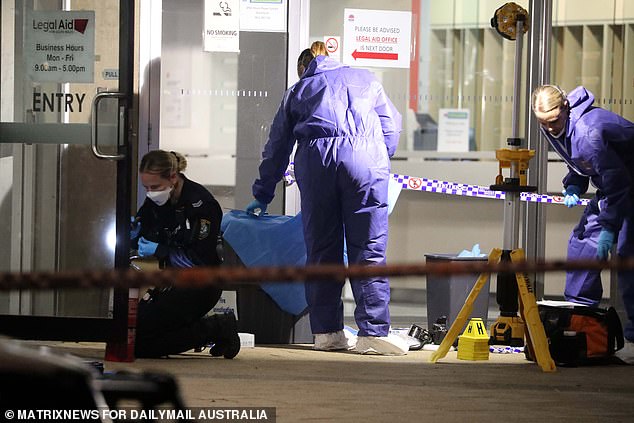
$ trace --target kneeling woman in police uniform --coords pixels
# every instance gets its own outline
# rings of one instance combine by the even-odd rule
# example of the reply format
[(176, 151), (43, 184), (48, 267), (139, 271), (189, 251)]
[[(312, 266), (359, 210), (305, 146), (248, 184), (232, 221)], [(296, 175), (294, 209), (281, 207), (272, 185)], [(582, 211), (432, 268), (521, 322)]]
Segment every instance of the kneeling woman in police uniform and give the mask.
[[(196, 266), (216, 266), (221, 262), (217, 247), (222, 216), (221, 208), (211, 193), (201, 185), (186, 178), (182, 173), (187, 165), (186, 159), (179, 153), (156, 150), (148, 153), (143, 157), (139, 169), (140, 179), (147, 192), (147, 198), (138, 212), (131, 232), (132, 246), (138, 248), (139, 257), (157, 257), (160, 267), (190, 268)], [(136, 357), (157, 357), (179, 353), (213, 343), (211, 354), (231, 359), (239, 352), (240, 346), (235, 316), (231, 314), (206, 316), (220, 298), (222, 291), (214, 287), (194, 288), (168, 288), (149, 290), (139, 303), (137, 319)]]

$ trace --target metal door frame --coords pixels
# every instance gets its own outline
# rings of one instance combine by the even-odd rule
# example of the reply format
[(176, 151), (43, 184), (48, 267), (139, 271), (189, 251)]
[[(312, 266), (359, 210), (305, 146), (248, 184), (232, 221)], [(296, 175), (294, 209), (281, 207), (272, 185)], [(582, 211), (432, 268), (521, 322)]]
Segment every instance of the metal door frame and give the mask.
[[(118, 153), (125, 156), (116, 162), (116, 227), (117, 239), (114, 258), (115, 268), (124, 269), (129, 267), (129, 219), (131, 207), (132, 165), (131, 154), (132, 150), (130, 140), (135, 122), (133, 114), (133, 96), (135, 13), (136, 3), (125, 0), (119, 0), (119, 92), (123, 94), (119, 100), (119, 104), (125, 106), (124, 121), (120, 123), (124, 129), (121, 133), (123, 137)], [(0, 315), (0, 326), (4, 335), (22, 339), (70, 341), (104, 341), (115, 345), (127, 342), (128, 326), (128, 309), (129, 293), (127, 289), (115, 289), (113, 295), (113, 318), (92, 318), (18, 315)], [(90, 139), (90, 126), (86, 124), (76, 124), (60, 126), (64, 124), (48, 124), (44, 126), (38, 126), (37, 130), (46, 132), (46, 137), (50, 140), (75, 138)], [(19, 137), (18, 130), (23, 124), (3, 124), (1, 134), (5, 142), (16, 142), (11, 140)]]

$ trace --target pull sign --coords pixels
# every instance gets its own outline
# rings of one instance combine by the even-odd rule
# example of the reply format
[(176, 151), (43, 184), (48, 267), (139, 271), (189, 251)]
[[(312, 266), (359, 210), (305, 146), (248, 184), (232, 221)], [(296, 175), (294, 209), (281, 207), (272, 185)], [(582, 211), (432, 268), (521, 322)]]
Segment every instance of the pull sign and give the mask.
[(102, 78), (105, 80), (115, 80), (119, 79), (119, 73), (118, 69), (104, 69), (102, 72)]

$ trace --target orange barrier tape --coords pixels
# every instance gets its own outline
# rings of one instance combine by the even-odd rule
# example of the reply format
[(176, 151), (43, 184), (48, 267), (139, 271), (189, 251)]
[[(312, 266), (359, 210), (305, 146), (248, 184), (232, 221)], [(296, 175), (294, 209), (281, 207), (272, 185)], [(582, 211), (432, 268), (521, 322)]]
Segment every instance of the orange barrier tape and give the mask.
[(506, 262), (492, 263), (480, 261), (398, 264), (378, 266), (351, 265), (347, 267), (340, 265), (332, 265), (288, 267), (200, 267), (185, 269), (167, 269), (141, 272), (133, 270), (42, 272), (14, 273), (0, 273), (0, 290), (107, 287), (132, 288), (146, 286), (156, 286), (199, 287), (207, 285), (225, 286), (239, 284), (251, 284), (266, 281), (304, 281), (309, 280), (342, 281), (346, 278), (357, 278), (375, 276), (390, 276), (395, 277), (437, 274), (444, 275), (476, 273), (534, 273), (577, 270), (634, 270), (634, 257), (623, 259), (614, 259), (607, 261), (590, 260), (570, 261), (561, 260), (547, 261), (528, 261), (517, 263)]

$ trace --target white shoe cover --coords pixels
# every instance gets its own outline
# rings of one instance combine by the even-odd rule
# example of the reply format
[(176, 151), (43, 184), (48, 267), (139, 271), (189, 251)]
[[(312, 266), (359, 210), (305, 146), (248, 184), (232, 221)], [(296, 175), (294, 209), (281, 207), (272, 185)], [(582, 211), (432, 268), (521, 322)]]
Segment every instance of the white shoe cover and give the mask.
[(319, 334), (315, 334), (315, 340), (313, 349), (323, 351), (351, 350), (354, 349), (357, 342), (357, 336), (346, 330), (341, 330), (339, 331)]
[(408, 342), (404, 339), (398, 336), (391, 334), (387, 336), (383, 337), (363, 336), (359, 336), (356, 345), (356, 350), (361, 354), (365, 354), (372, 353), (382, 355), (403, 355), (407, 354), (409, 347)]
[(615, 352), (615, 356), (623, 362), (627, 364), (634, 365), (634, 342), (626, 341), (623, 348)]

